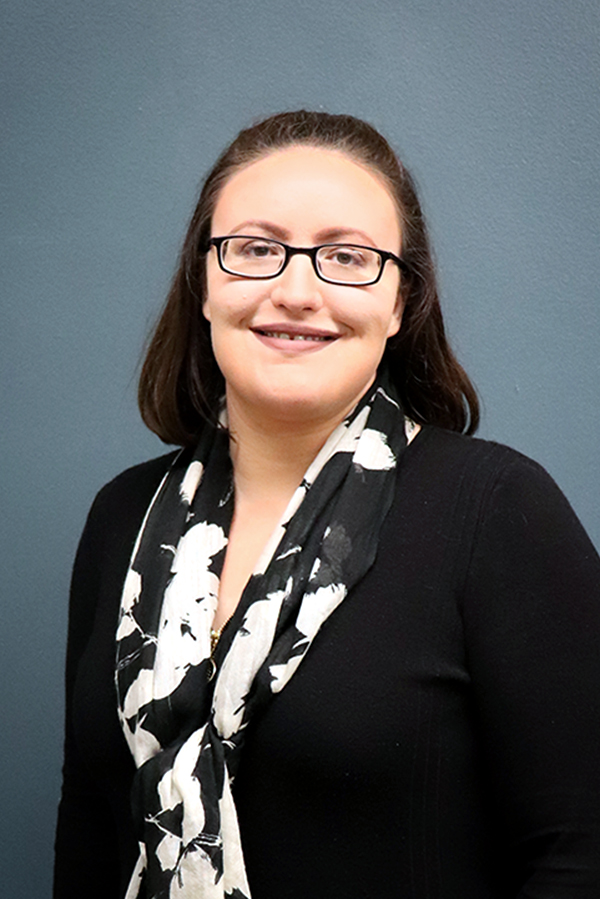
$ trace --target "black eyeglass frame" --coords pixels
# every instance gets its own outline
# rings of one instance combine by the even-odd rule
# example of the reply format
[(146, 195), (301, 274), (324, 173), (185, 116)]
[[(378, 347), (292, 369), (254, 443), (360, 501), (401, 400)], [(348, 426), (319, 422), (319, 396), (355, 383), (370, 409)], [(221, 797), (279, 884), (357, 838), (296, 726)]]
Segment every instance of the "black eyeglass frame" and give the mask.
[[(294, 247), (272, 238), (262, 238), (256, 235), (233, 234), (228, 236), (210, 238), (206, 245), (206, 253), (213, 245), (217, 251), (217, 257), (220, 267), (225, 273), (249, 280), (266, 280), (275, 278), (282, 274), (292, 257), (296, 255), (306, 255), (310, 258), (317, 277), (324, 282), (344, 286), (370, 286), (377, 283), (380, 279), (387, 261), (391, 260), (407, 275), (410, 271), (410, 267), (402, 258), (390, 252), (369, 246), (346, 243), (329, 243), (312, 247)], [(283, 263), (278, 271), (272, 274), (264, 275), (251, 275), (241, 274), (228, 268), (222, 258), (222, 246), (225, 241), (240, 238), (255, 240), (264, 240), (282, 247), (285, 253)], [(349, 281), (332, 279), (324, 276), (319, 270), (317, 260), (317, 255), (320, 250), (332, 247), (354, 247), (376, 253), (380, 259), (380, 266), (378, 274), (374, 279), (367, 281)]]

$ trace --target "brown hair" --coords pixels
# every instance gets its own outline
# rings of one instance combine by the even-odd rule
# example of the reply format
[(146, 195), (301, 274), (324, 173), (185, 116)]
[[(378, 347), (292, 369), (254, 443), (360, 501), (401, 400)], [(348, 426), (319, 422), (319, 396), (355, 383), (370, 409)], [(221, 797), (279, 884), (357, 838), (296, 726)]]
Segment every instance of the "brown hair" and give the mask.
[(241, 132), (221, 155), (206, 179), (184, 241), (179, 262), (165, 306), (149, 344), (140, 379), (138, 399), (142, 417), (147, 426), (166, 442), (185, 446), (195, 442), (205, 419), (214, 422), (225, 384), (212, 350), (209, 325), (202, 313), (206, 279), (205, 248), (210, 235), (212, 217), (221, 189), (237, 170), (274, 151), (299, 144), (339, 150), (380, 175), (397, 205), (401, 221), (402, 256), (411, 270), (402, 277), (403, 320), (399, 333), (389, 339), (384, 356), (406, 413), (417, 422), (436, 424), (452, 430), (473, 433), (479, 424), (479, 407), (475, 389), (451, 350), (446, 337), (427, 229), (412, 178), (387, 142), (374, 127), (352, 116), (300, 110), (276, 114)]

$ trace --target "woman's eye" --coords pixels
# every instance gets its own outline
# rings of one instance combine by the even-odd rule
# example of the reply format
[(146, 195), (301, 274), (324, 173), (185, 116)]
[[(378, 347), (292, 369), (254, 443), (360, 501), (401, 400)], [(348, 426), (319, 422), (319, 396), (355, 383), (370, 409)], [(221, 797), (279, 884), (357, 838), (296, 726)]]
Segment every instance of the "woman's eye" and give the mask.
[(356, 248), (346, 247), (333, 248), (327, 256), (327, 261), (338, 266), (346, 268), (352, 267), (354, 268), (363, 267), (365, 264), (364, 254)]
[(253, 258), (264, 258), (277, 252), (274, 246), (265, 242), (251, 241), (238, 248), (237, 253)]

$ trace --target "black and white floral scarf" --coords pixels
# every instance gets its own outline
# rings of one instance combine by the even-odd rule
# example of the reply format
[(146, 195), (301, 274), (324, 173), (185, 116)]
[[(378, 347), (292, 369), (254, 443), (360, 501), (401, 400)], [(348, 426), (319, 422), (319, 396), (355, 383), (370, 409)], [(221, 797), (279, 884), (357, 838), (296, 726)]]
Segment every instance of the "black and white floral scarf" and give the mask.
[(253, 715), (281, 691), (298, 667), (321, 626), (374, 562), (380, 528), (393, 499), (398, 459), (415, 428), (403, 415), (387, 383), (379, 379), (331, 436), (313, 461), (264, 551), (211, 658), (211, 625), (217, 604), (219, 581), (233, 510), (233, 484), (227, 430), (206, 428), (192, 459), (182, 452), (165, 476), (150, 505), (138, 536), (124, 586), (117, 637), (116, 683), (121, 724), (137, 766), (133, 802), (139, 830), (140, 855), (126, 898), (143, 895), (149, 899), (250, 897), (232, 789), (247, 726)]

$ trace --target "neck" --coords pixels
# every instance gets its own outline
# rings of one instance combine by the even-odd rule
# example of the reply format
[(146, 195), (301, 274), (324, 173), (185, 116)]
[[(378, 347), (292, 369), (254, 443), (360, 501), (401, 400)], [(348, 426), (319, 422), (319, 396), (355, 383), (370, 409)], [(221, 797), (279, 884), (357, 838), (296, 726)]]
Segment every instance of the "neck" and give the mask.
[(231, 435), (230, 451), (233, 465), (237, 502), (257, 502), (280, 505), (288, 502), (307, 469), (343, 416), (337, 421), (298, 420), (294, 421), (269, 421), (249, 413), (232, 403), (228, 403), (229, 426)]

